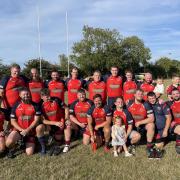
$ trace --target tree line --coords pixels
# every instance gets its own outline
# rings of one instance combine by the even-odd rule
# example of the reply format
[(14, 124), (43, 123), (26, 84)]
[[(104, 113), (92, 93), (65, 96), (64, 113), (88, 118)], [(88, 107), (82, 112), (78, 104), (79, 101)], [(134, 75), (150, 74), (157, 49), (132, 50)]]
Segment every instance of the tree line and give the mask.
[[(161, 76), (167, 78), (171, 77), (173, 73), (180, 73), (180, 61), (171, 59), (167, 57), (162, 57), (154, 62), (155, 63), (150, 62), (151, 56), (151, 52), (149, 48), (145, 46), (143, 40), (136, 36), (124, 37), (116, 30), (88, 27), (90, 26), (84, 26), (82, 31), (83, 37), (79, 42), (75, 42), (72, 47), (72, 52), (69, 57), (70, 63), (70, 69), (75, 66), (78, 67), (82, 76), (88, 76), (92, 74), (96, 69), (100, 70), (103, 74), (107, 73), (112, 65), (117, 65), (122, 73), (127, 69), (131, 70), (135, 73), (142, 73), (150, 70), (156, 79), (157, 76)], [(67, 76), (68, 62), (68, 58), (63, 54), (59, 54), (59, 64), (52, 64), (50, 60), (42, 59), (42, 68), (43, 78), (46, 79), (49, 77), (49, 73), (52, 69), (56, 69), (60, 71), (63, 76)], [(32, 59), (27, 61), (26, 61), (22, 70), (25, 75), (29, 75), (30, 69), (33, 67), (39, 68), (39, 59)], [(9, 73), (9, 66), (4, 64), (2, 60), (0, 62), (0, 76), (4, 75)]]

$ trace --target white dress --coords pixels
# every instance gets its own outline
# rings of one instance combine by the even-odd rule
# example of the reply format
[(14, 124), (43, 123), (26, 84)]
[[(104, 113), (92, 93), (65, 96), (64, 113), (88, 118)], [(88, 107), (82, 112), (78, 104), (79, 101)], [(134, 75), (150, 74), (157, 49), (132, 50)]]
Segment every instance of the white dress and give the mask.
[(157, 84), (155, 87), (154, 92), (157, 93), (164, 94), (164, 84)]
[(112, 138), (112, 146), (121, 146), (125, 144), (126, 143), (125, 140), (125, 129), (122, 125), (121, 127), (119, 126), (113, 125), (112, 128), (112, 134), (116, 135), (115, 136), (115, 138), (116, 139)]

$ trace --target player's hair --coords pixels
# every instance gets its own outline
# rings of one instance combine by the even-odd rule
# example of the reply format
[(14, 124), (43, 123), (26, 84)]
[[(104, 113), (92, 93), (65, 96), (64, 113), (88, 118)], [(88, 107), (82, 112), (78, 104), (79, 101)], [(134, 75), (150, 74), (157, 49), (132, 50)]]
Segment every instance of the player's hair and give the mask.
[(25, 91), (29, 92), (29, 89), (25, 87), (20, 87), (19, 89), (19, 93), (23, 92), (21, 91)]
[(12, 68), (21, 69), (19, 65), (15, 63), (11, 64), (11, 70)]
[(84, 89), (83, 90), (82, 88), (78, 90), (78, 93), (86, 93)]
[(95, 98), (100, 98), (102, 101), (102, 96), (99, 94), (97, 94), (93, 96), (93, 100), (97, 99)]
[(154, 92), (150, 91), (152, 92), (148, 92), (147, 95), (148, 97), (152, 97), (156, 96)]
[(50, 92), (48, 88), (43, 88), (41, 91), (41, 96), (49, 96), (50, 94)]
[(77, 70), (78, 72), (78, 68), (77, 67), (73, 67), (71, 70), (72, 73), (73, 70)]
[(176, 77), (179, 77), (179, 75), (174, 73), (172, 76), (172, 79)]
[(134, 74), (133, 73), (131, 70), (127, 69), (126, 71), (125, 69), (125, 74), (128, 73)]
[(52, 69), (51, 72), (51, 74), (54, 72), (59, 74), (58, 70), (56, 69)]
[(112, 67), (111, 65), (111, 70), (113, 68), (117, 68), (119, 70), (118, 66), (113, 65)]
[(172, 93), (174, 91), (179, 91), (179, 89), (175, 87), (172, 89)]
[(117, 101), (117, 99), (122, 99), (123, 101), (123, 97), (121, 96), (117, 96), (119, 97), (116, 97), (115, 101)]
[(139, 92), (137, 91), (143, 92), (145, 92), (141, 89), (140, 88), (136, 89), (135, 93)]
[(101, 75), (101, 72), (99, 70), (95, 70), (93, 74), (98, 73)]

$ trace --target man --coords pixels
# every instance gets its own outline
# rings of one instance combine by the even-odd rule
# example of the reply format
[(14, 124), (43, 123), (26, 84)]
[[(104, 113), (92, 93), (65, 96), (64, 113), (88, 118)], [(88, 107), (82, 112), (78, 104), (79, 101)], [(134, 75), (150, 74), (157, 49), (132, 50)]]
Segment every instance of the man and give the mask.
[(118, 75), (119, 71), (118, 67), (114, 66), (112, 66), (111, 69), (111, 75), (109, 75), (105, 76), (104, 81), (106, 82), (106, 86), (107, 92), (108, 101), (107, 103), (109, 107), (112, 107), (114, 103), (116, 98), (120, 96), (122, 96), (123, 91), (122, 90), (122, 78)]
[[(62, 137), (63, 133), (65, 137), (65, 145), (63, 151), (65, 153), (69, 151), (70, 143), (70, 138), (71, 134), (70, 129), (70, 124), (68, 119), (69, 117), (68, 109), (65, 105), (59, 98), (55, 97), (50, 97), (50, 93), (48, 89), (42, 89), (41, 93), (41, 97), (43, 101), (42, 106), (43, 119), (43, 123), (47, 126), (50, 132), (50, 135), (53, 136), (57, 143), (60, 144)], [(55, 151), (51, 153), (58, 156), (58, 152), (56, 155), (56, 151)], [(65, 114), (64, 112), (65, 110)]]
[(180, 79), (179, 75), (175, 74), (172, 76), (172, 83), (169, 87), (168, 85), (166, 92), (167, 90), (167, 94), (169, 101), (173, 100), (171, 96), (172, 90), (177, 88), (180, 92)]
[(104, 104), (105, 102), (106, 104), (106, 86), (105, 82), (101, 80), (101, 75), (100, 70), (99, 72), (98, 70), (94, 72), (93, 77), (93, 81), (88, 83), (87, 86), (88, 86), (89, 98), (89, 99), (93, 101), (93, 97), (97, 94), (100, 94), (102, 98)]
[(144, 95), (143, 99), (146, 100), (147, 100), (147, 94), (148, 92), (152, 92), (153, 91), (155, 87), (152, 83), (153, 79), (152, 78), (152, 74), (148, 72), (146, 73), (145, 73), (144, 77), (144, 81), (140, 86), (139, 88), (143, 90), (144, 91)]
[(102, 102), (102, 98), (101, 95), (97, 94), (93, 97), (94, 105), (89, 109), (87, 113), (88, 121), (88, 125), (91, 137), (91, 142), (95, 143), (95, 132), (103, 131), (104, 134), (105, 144), (104, 150), (105, 152), (109, 152), (110, 148), (109, 147), (110, 136), (111, 126), (110, 128), (112, 117), (112, 113), (109, 107), (107, 106), (103, 106)]
[(135, 150), (134, 143), (135, 145), (139, 141), (141, 137), (139, 133), (137, 131), (133, 130), (133, 120), (132, 116), (127, 109), (124, 108), (124, 102), (122, 97), (118, 97), (115, 102), (114, 104), (115, 106), (113, 108), (113, 118), (117, 117), (121, 117), (125, 126), (126, 130), (127, 137), (125, 138), (128, 139), (129, 137), (130, 141), (130, 142), (132, 146), (130, 147), (132, 155), (133, 154), (135, 154)]
[(84, 84), (84, 80), (79, 78), (78, 75), (78, 70), (77, 68), (73, 68), (71, 72), (71, 77), (67, 79), (65, 85), (66, 83), (66, 87), (68, 91), (68, 103), (69, 107), (76, 99), (77, 101), (77, 93), (79, 89), (83, 88)]
[(133, 75), (131, 71), (129, 71), (129, 70), (125, 72), (126, 78), (126, 82), (124, 82), (123, 87), (123, 97), (126, 104), (128, 104), (129, 100), (133, 100), (134, 98), (134, 94), (137, 88), (137, 87), (136, 83), (131, 79), (133, 79)]
[(179, 155), (180, 153), (180, 92), (177, 88), (172, 90), (172, 101), (169, 101), (168, 104), (171, 110), (173, 116), (173, 120), (171, 124), (171, 132), (176, 134), (176, 147), (175, 145), (176, 151)]
[(28, 84), (29, 90), (30, 90), (31, 96), (33, 102), (38, 104), (38, 102), (39, 104), (41, 100), (41, 96), (40, 92), (43, 87), (44, 89), (44, 84), (42, 80), (41, 80), (38, 72), (36, 68), (32, 68), (31, 71), (31, 79)]
[(60, 76), (58, 72), (59, 71), (54, 70), (51, 72), (51, 76), (52, 80), (50, 80), (47, 84), (47, 88), (48, 88), (50, 92), (50, 96), (52, 97), (56, 97), (63, 101), (64, 103), (64, 94), (65, 88), (64, 83), (61, 79), (60, 81)]
[(154, 92), (150, 92), (147, 94), (148, 100), (148, 101), (151, 105), (153, 109), (155, 118), (156, 137), (156, 146), (157, 150), (156, 155), (158, 158), (161, 158), (163, 154), (162, 151), (164, 144), (165, 138), (167, 138), (169, 129), (170, 127), (172, 117), (171, 116), (170, 109), (166, 103), (161, 104), (159, 103), (157, 97), (156, 99), (156, 94)]
[(80, 88), (77, 95), (78, 99), (72, 103), (69, 110), (70, 112), (70, 119), (72, 123), (72, 128), (77, 129), (75, 130), (80, 130), (81, 133), (82, 131), (83, 137), (83, 143), (84, 145), (88, 145), (90, 141), (90, 133), (87, 126), (88, 123), (87, 118), (87, 112), (93, 104), (93, 102), (86, 98), (86, 95), (85, 90), (81, 89)]
[(4, 101), (6, 105), (5, 105), (9, 111), (9, 115), (11, 111), (11, 109), (18, 100), (20, 100), (19, 93), (19, 89), (22, 87), (26, 87), (28, 79), (20, 74), (20, 66), (16, 64), (13, 64), (11, 67), (11, 74), (12, 75), (3, 77), (1, 81), (0, 82), (0, 96), (6, 101)]
[(24, 88), (22, 88), (19, 93), (19, 95), (21, 99), (13, 106), (11, 114), (11, 123), (14, 128), (7, 138), (6, 143), (7, 148), (9, 149), (9, 153), (7, 157), (12, 158), (14, 157), (11, 150), (13, 146), (14, 146), (16, 142), (22, 139), (25, 143), (26, 147), (26, 154), (31, 156), (34, 152), (35, 146), (35, 137), (36, 135), (41, 145), (41, 153), (42, 155), (46, 153), (45, 148), (44, 128), (45, 128), (43, 124), (39, 124), (40, 119), (41, 115), (41, 112), (38, 106), (34, 105), (31, 101), (30, 97), (30, 93), (28, 89)]
[(133, 117), (135, 125), (135, 129), (140, 132), (145, 130), (147, 131), (146, 135), (147, 141), (147, 149), (148, 157), (150, 158), (154, 157), (153, 143), (152, 143), (154, 136), (155, 129), (154, 122), (154, 116), (152, 107), (146, 102), (143, 101), (143, 90), (139, 89), (137, 89), (135, 93), (135, 98), (134, 100), (129, 102), (127, 106), (129, 111)]

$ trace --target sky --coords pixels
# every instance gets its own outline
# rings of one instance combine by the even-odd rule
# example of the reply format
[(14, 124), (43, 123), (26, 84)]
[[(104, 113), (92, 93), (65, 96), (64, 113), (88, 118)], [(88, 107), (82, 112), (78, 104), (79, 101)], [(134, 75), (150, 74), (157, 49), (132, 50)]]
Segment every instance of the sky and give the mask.
[(166, 56), (173, 59), (180, 59), (180, 0), (38, 0), (0, 0), (0, 59), (2, 59), (4, 64), (10, 64), (13, 62), (17, 62), (22, 66), (27, 60), (39, 57), (38, 50), (37, 9), (37, 5), (39, 5), (41, 44), (41, 56), (53, 63), (59, 63), (58, 55), (65, 53), (66, 55), (66, 23), (65, 16), (67, 10), (68, 14), (69, 40), (69, 49), (70, 53), (74, 42), (80, 41), (82, 38), (82, 29), (84, 25), (102, 28), (117, 29), (123, 37), (135, 35), (142, 39), (147, 47), (149, 47), (151, 51), (152, 57), (151, 61), (155, 61), (162, 56)]

